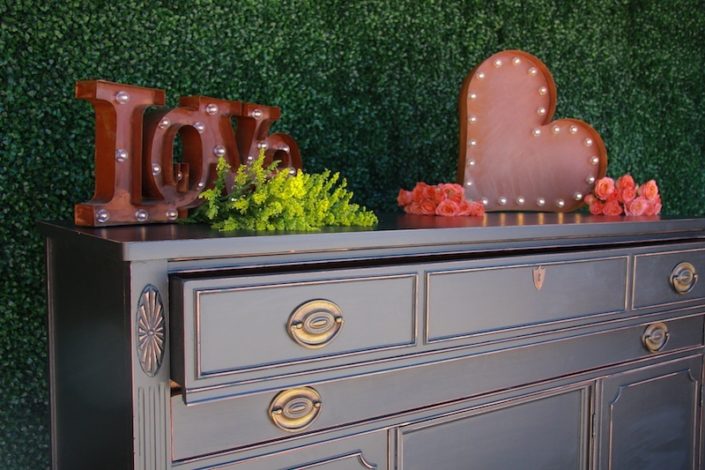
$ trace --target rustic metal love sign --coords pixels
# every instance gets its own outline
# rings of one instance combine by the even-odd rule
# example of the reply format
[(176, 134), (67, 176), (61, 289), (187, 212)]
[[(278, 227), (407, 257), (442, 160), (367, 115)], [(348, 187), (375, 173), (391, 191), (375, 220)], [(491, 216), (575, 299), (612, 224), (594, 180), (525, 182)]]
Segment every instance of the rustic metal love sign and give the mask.
[[(74, 217), (76, 225), (95, 226), (134, 224), (153, 222), (170, 222), (186, 215), (189, 208), (199, 205), (198, 195), (215, 177), (215, 166), (220, 157), (226, 158), (234, 172), (240, 164), (251, 162), (263, 148), (268, 161), (278, 160), (283, 168), (301, 168), (301, 159), (298, 146), (293, 138), (281, 133), (269, 134), (270, 127), (282, 114), (278, 107), (198, 96), (180, 97), (180, 106), (172, 109), (158, 108), (145, 112), (148, 108), (165, 105), (165, 94), (163, 90), (99, 81), (81, 81), (76, 84), (76, 98), (91, 102), (95, 111), (96, 126), (95, 149), (95, 191), (92, 200), (75, 205)], [(184, 148), (182, 161), (174, 160), (174, 143), (178, 135)], [(233, 118), (238, 126), (233, 130)]]

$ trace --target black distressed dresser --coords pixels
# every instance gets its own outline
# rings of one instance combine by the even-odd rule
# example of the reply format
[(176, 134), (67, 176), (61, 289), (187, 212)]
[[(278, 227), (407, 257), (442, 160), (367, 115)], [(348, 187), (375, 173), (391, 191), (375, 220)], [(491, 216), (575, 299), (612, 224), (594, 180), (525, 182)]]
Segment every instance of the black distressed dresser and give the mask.
[(333, 229), (307, 234), (220, 234), (200, 225), (161, 225), (91, 229), (45, 222), (48, 292), (53, 463), (57, 469), (378, 469), (429, 470), (704, 469), (702, 388), (705, 293), (705, 219), (613, 218), (578, 215), (503, 213), (479, 218), (389, 217), (373, 230)]

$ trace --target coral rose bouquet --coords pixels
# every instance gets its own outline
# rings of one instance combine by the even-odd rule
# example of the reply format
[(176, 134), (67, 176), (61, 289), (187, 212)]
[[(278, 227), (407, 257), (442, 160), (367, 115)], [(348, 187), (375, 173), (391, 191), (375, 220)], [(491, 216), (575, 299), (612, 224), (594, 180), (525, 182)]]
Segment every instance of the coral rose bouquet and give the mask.
[(585, 196), (584, 200), (588, 205), (590, 213), (594, 215), (605, 215), (614, 216), (624, 214), (629, 216), (656, 215), (660, 214), (662, 205), (657, 183), (652, 179), (641, 185), (637, 186), (632, 176), (626, 174), (615, 180), (606, 176), (596, 182), (593, 193)]
[(400, 189), (397, 199), (398, 204), (407, 214), (451, 216), (483, 216), (485, 212), (482, 204), (478, 202), (465, 200), (463, 186), (458, 184), (444, 183), (436, 185), (429, 185), (420, 181), (411, 191)]

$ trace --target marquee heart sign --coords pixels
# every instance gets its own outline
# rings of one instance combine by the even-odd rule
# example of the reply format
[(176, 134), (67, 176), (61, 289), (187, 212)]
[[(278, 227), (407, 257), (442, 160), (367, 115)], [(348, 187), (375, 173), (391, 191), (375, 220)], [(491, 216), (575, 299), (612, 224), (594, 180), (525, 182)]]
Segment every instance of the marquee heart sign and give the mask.
[(607, 166), (607, 156), (604, 144), (599, 134), (585, 122), (575, 119), (551, 120), (556, 106), (556, 86), (548, 68), (536, 57), (523, 51), (507, 50), (493, 55), (471, 71), (464, 82), (460, 96), (460, 153), (458, 165), (458, 181), (464, 184), (466, 198), (482, 201), (487, 211), (542, 211), (565, 212), (576, 209), (583, 204), (583, 197), (591, 192), (596, 180), (604, 176)]

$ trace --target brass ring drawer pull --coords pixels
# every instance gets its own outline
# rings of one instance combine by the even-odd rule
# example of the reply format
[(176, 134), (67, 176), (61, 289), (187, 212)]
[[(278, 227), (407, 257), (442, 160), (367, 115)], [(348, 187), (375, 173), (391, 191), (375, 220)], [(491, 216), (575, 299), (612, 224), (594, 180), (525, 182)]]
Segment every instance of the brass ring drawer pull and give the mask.
[(649, 325), (644, 332), (642, 336), (642, 341), (647, 350), (651, 352), (658, 352), (664, 348), (669, 338), (669, 334), (667, 325), (661, 322), (657, 322)]
[(679, 294), (685, 294), (691, 291), (697, 282), (698, 278), (698, 274), (694, 266), (690, 263), (686, 262), (682, 262), (673, 269), (670, 278), (670, 283), (674, 290)]
[(269, 415), (276, 426), (285, 431), (298, 431), (303, 429), (310, 425), (318, 415), (322, 404), (320, 394), (314, 389), (310, 387), (302, 387), (283, 391), (277, 394), (269, 406)]
[(287, 330), (291, 338), (298, 344), (310, 349), (322, 348), (331, 342), (339, 332), (344, 322), (341, 308), (333, 302), (321, 299), (315, 299), (307, 302), (296, 308), (289, 318), (287, 326)]

